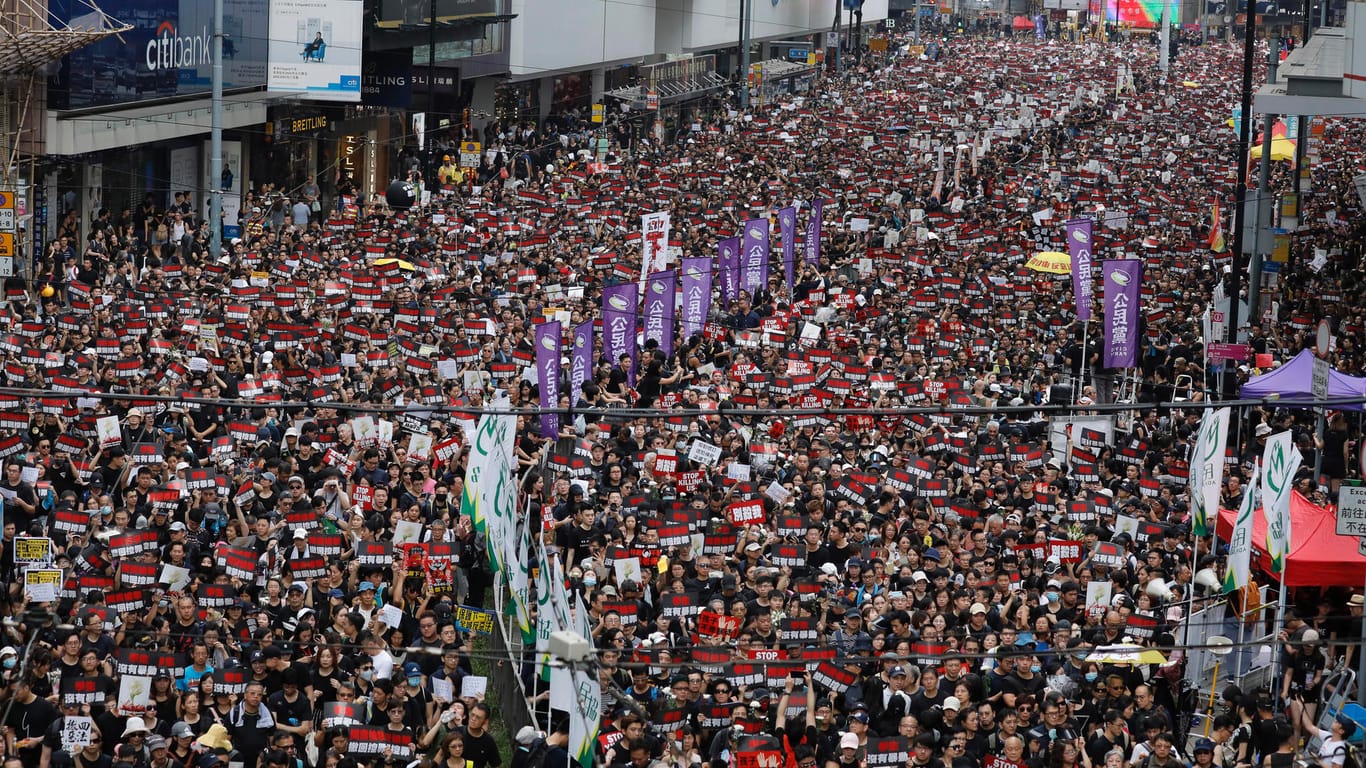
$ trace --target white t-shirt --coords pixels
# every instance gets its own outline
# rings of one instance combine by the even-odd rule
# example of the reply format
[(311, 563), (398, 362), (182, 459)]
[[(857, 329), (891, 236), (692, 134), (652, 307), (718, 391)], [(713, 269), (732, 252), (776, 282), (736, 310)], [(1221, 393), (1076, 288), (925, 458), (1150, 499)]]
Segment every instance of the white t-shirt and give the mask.
[(386, 651), (381, 650), (379, 654), (371, 657), (374, 669), (373, 674), (373, 680), (391, 679), (395, 666), (394, 658)]
[(1332, 766), (1339, 768), (1344, 765), (1346, 753), (1348, 748), (1346, 741), (1332, 738), (1331, 731), (1318, 730), (1318, 735), (1322, 741), (1319, 750), (1319, 756), (1322, 766)]

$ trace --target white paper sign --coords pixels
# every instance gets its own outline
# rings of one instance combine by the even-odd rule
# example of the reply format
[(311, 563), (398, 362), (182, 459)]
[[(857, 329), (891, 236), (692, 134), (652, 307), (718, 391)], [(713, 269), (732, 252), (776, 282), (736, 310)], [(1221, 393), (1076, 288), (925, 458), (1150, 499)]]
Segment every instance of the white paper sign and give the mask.
[(431, 692), (434, 699), (445, 702), (450, 702), (454, 700), (453, 685), (449, 679), (443, 677), (439, 678), (434, 676), (430, 678)]
[(169, 592), (183, 592), (186, 587), (190, 584), (191, 578), (191, 573), (188, 569), (170, 564), (167, 564), (163, 566), (159, 579), (160, 583), (164, 583), (168, 585), (165, 589)]
[(613, 565), (617, 582), (619, 586), (627, 581), (633, 581), (639, 584), (641, 580), (642, 572), (639, 558), (633, 557), (627, 558), (620, 558), (613, 561)]
[(58, 593), (63, 581), (63, 570), (55, 568), (29, 568), (24, 570), (24, 593), (29, 601), (35, 603), (56, 601)]
[(74, 752), (73, 748), (79, 748), (87, 746), (91, 743), (93, 728), (93, 719), (85, 716), (65, 716), (63, 720), (63, 725), (61, 735), (61, 742), (65, 751)]
[(403, 617), (403, 613), (401, 609), (392, 604), (386, 604), (380, 608), (378, 620), (390, 628), (397, 627), (401, 624)]
[(150, 706), (150, 689), (153, 678), (125, 675), (121, 679), (117, 702), (119, 713), (127, 715), (140, 715), (148, 710)]
[(96, 420), (97, 437), (101, 446), (104, 447), (118, 445), (122, 443), (121, 428), (117, 416), (105, 416)]
[(765, 489), (764, 494), (775, 502), (780, 505), (784, 504), (792, 495), (782, 484), (775, 480)]
[(691, 444), (689, 448), (688, 458), (693, 461), (706, 466), (714, 466), (719, 460), (722, 452), (719, 447), (701, 440), (694, 440)]
[(461, 698), (476, 698), (485, 694), (487, 687), (487, 677), (483, 676), (467, 675), (462, 679), (461, 694)]
[(420, 543), (422, 531), (422, 524), (417, 522), (401, 520), (396, 523), (394, 533), (393, 542), (396, 548), (404, 544), (415, 543)]

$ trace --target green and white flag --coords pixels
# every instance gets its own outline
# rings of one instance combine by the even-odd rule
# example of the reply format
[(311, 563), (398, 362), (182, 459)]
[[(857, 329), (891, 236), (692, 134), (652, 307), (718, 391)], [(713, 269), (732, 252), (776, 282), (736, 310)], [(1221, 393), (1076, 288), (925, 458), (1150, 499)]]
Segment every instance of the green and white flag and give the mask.
[(531, 527), (540, 528), (541, 521), (524, 516), (518, 530), (516, 555), (508, 564), (507, 576), (519, 629), (522, 635), (524, 645), (530, 645), (535, 642), (536, 632), (530, 621), (529, 602), (529, 565), (531, 557)]
[(1271, 573), (1283, 574), (1291, 546), (1290, 499), (1293, 479), (1301, 464), (1302, 457), (1295, 445), (1290, 431), (1284, 431), (1267, 438), (1262, 461), (1261, 494), (1264, 515), (1267, 523), (1266, 540), (1266, 549), (1271, 562)]
[(571, 708), (568, 751), (572, 759), (582, 768), (593, 768), (593, 752), (599, 731), (602, 705), (602, 695), (600, 685), (593, 676), (583, 670), (575, 670), (573, 677), (578, 706)]
[(477, 527), (481, 526), (486, 538), (486, 548), (491, 569), (496, 574), (502, 572), (511, 552), (515, 552), (516, 538), (516, 497), (515, 460), (516, 416), (507, 413), (511, 407), (509, 397), (501, 393), (489, 403), (489, 411), (480, 418), (471, 447), (466, 476), (466, 498), (462, 500), (462, 513), (467, 502), (472, 502), (472, 517)]
[(1260, 466), (1259, 462), (1254, 465), (1253, 472), (1245, 488), (1244, 498), (1238, 510), (1230, 540), (1227, 569), (1223, 587), (1225, 592), (1232, 592), (1247, 586), (1250, 580), (1250, 561), (1253, 533), (1253, 519), (1256, 507), (1256, 498), (1258, 489)]
[(542, 542), (538, 547), (539, 566), (536, 579), (537, 599), (537, 614), (535, 643), (540, 677), (544, 681), (550, 681), (549, 652), (549, 637), (555, 632), (560, 630), (559, 613), (554, 607), (555, 597), (555, 589), (552, 583), (552, 569), (550, 559)]
[(1210, 535), (1209, 520), (1218, 514), (1218, 505), (1225, 464), (1225, 450), (1230, 409), (1225, 407), (1206, 412), (1202, 419), (1199, 432), (1190, 465), (1190, 501), (1192, 512), (1192, 533), (1198, 537)]
[[(581, 670), (575, 669), (573, 677), (578, 706), (571, 713), (569, 750), (571, 757), (577, 761), (582, 768), (592, 768), (593, 748), (599, 732), (602, 701), (601, 689), (595, 677)], [(572, 595), (575, 618), (575, 631), (592, 643), (592, 620), (579, 594), (576, 590)]]

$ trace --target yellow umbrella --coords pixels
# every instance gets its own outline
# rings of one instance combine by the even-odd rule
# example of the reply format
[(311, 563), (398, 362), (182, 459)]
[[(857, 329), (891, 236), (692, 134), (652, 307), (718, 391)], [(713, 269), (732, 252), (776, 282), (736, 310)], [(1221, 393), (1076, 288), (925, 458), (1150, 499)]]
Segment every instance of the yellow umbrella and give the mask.
[(1054, 274), (1069, 274), (1071, 270), (1071, 259), (1069, 253), (1059, 252), (1040, 252), (1029, 259), (1025, 266), (1029, 270)]
[(416, 271), (416, 267), (410, 262), (394, 258), (381, 258), (372, 263), (375, 266), (386, 266), (396, 263), (400, 269), (410, 271)]
[[(1296, 150), (1295, 143), (1288, 139), (1273, 136), (1271, 147), (1271, 159), (1275, 161), (1294, 161)], [(1263, 146), (1259, 143), (1250, 149), (1249, 156), (1251, 160), (1259, 160), (1263, 153)]]
[(1166, 662), (1166, 658), (1159, 650), (1135, 645), (1111, 645), (1097, 647), (1087, 655), (1086, 660), (1100, 664), (1127, 664), (1134, 665), (1161, 664)]
[(1193, 81), (1187, 80), (1182, 82), (1182, 85), (1185, 87), (1192, 88), (1199, 87), (1199, 84)]

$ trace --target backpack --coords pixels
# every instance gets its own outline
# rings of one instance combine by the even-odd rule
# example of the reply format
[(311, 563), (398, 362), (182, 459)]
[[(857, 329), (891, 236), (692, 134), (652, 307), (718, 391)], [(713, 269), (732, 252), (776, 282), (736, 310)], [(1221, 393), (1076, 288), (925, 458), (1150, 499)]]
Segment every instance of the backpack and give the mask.
[(1357, 751), (1350, 743), (1344, 743), (1339, 749), (1335, 756), (1340, 753), (1343, 757), (1343, 763), (1342, 768), (1361, 768), (1361, 762), (1358, 756)]
[(544, 768), (549, 749), (546, 739), (538, 736), (531, 744), (518, 747), (517, 751), (513, 758), (512, 763), (513, 768)]

